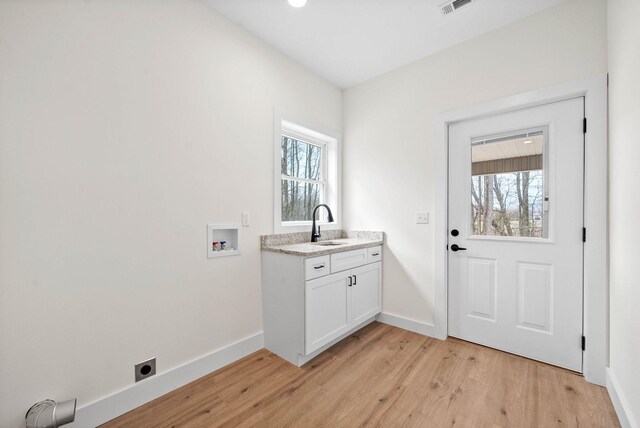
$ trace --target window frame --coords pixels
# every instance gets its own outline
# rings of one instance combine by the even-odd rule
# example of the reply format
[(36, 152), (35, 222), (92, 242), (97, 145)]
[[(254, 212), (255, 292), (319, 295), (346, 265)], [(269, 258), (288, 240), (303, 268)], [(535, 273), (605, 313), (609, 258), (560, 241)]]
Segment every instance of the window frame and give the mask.
[[(341, 180), (340, 137), (339, 133), (292, 117), (276, 110), (274, 116), (274, 233), (285, 233), (310, 232), (312, 221), (282, 221), (282, 180), (286, 179), (292, 181), (322, 183), (323, 190), (320, 199), (321, 203), (327, 204), (331, 209), (334, 219), (334, 223), (327, 223), (326, 210), (319, 210), (317, 225), (322, 225), (324, 230), (335, 230), (341, 228)], [(281, 169), (281, 147), (283, 135), (305, 143), (321, 147), (321, 181), (302, 179), (285, 175)]]

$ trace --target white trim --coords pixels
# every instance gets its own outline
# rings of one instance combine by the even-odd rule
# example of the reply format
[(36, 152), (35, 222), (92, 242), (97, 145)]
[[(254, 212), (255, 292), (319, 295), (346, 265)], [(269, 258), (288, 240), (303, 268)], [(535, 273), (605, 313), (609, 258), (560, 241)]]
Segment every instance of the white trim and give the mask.
[(260, 332), (187, 363), (134, 384), (118, 392), (78, 408), (74, 422), (68, 425), (69, 428), (88, 428), (98, 426), (201, 377), (206, 375), (257, 351), (264, 347), (263, 333)]
[(434, 326), (430, 324), (393, 314), (383, 312), (377, 315), (377, 321), (413, 332), (427, 336), (434, 337), (435, 333)]
[(273, 192), (273, 233), (290, 233), (310, 231), (312, 222), (290, 222), (286, 226), (281, 223), (281, 196), (279, 191), (282, 177), (281, 171), (280, 146), (282, 133), (298, 136), (303, 141), (322, 146), (324, 151), (322, 160), (323, 178), (326, 200), (322, 202), (329, 205), (335, 220), (332, 224), (325, 221), (317, 221), (317, 225), (322, 225), (322, 230), (340, 230), (342, 216), (341, 207), (342, 203), (341, 196), (342, 179), (341, 170), (341, 136), (339, 132), (302, 120), (277, 109), (274, 109), (273, 132), (274, 149), (273, 160), (274, 173)]
[(458, 109), (440, 114), (436, 121), (435, 174), (435, 214), (434, 218), (435, 240), (435, 337), (445, 339), (447, 335), (447, 213), (448, 126), (456, 122), (494, 115), (579, 97), (585, 97), (585, 114), (588, 120), (588, 129), (585, 138), (585, 224), (587, 230), (587, 241), (584, 247), (584, 332), (587, 339), (587, 346), (583, 356), (583, 371), (586, 381), (604, 386), (608, 335), (608, 278), (607, 259), (608, 255), (607, 200), (607, 75), (603, 75), (554, 86)]
[(606, 373), (606, 387), (612, 402), (622, 428), (640, 428), (633, 415), (629, 404), (621, 389), (616, 377), (612, 369), (607, 366)]

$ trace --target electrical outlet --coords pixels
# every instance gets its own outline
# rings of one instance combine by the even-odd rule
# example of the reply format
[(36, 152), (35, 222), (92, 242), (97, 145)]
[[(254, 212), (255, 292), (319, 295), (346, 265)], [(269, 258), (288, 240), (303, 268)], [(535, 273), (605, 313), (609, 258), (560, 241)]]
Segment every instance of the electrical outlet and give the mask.
[(242, 214), (242, 226), (250, 226), (250, 215), (248, 211), (243, 211)]
[(416, 212), (416, 224), (428, 224), (429, 222), (429, 213), (427, 212)]
[(152, 376), (156, 374), (156, 359), (155, 357), (148, 360), (135, 364), (135, 382), (145, 379)]

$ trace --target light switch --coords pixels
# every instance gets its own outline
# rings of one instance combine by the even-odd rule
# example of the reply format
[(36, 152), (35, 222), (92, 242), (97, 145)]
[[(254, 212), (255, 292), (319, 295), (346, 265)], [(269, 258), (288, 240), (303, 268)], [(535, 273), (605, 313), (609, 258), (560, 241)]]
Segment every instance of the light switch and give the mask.
[(429, 222), (429, 213), (427, 212), (416, 212), (416, 224), (428, 224)]
[(250, 215), (248, 211), (243, 211), (242, 214), (242, 226), (249, 226), (250, 224)]

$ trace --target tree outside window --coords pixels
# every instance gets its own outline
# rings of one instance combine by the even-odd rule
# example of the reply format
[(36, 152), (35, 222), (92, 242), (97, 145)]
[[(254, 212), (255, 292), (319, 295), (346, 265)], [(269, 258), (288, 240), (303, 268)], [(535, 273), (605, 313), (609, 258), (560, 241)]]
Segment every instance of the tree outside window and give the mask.
[(478, 175), (472, 177), (472, 227), (473, 235), (527, 237), (544, 238), (543, 221), (543, 171), (538, 169), (533, 171), (521, 171), (509, 173)]
[(312, 221), (312, 212), (315, 206), (324, 202), (325, 182), (323, 178), (323, 147), (318, 145), (303, 141), (283, 134), (281, 140), (281, 192), (282, 202), (281, 206), (283, 222)]

